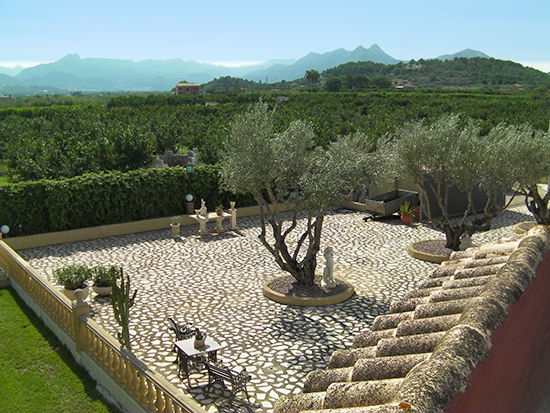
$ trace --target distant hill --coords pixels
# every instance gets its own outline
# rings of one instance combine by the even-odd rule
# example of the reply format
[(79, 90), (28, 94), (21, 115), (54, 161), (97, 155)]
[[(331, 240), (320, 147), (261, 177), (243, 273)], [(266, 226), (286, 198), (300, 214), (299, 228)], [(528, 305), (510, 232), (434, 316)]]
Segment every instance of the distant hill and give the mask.
[(314, 53), (310, 53), (293, 64), (286, 66), (274, 66), (267, 69), (255, 71), (248, 74), (243, 78), (256, 81), (268, 79), (269, 82), (277, 82), (282, 80), (291, 81), (303, 77), (306, 70), (314, 69), (320, 72), (327, 69), (349, 62), (368, 61), (387, 64), (394, 64), (400, 61), (386, 54), (378, 45), (374, 44), (368, 50), (360, 46), (352, 51), (340, 49), (322, 54)]
[(18, 80), (11, 76), (4, 74), (0, 74), (0, 85), (13, 85), (21, 82), (18, 81)]
[(322, 74), (326, 78), (336, 77), (342, 80), (344, 85), (361, 84), (359, 76), (365, 76), (369, 78), (384, 77), (390, 80), (400, 79), (400, 84), (424, 88), (451, 87), (477, 87), (481, 86), (500, 87), (515, 85), (532, 88), (545, 84), (550, 84), (550, 75), (541, 71), (514, 62), (482, 57), (455, 57), (451, 59), (435, 59), (412, 61), (406, 64), (402, 62), (394, 65), (384, 65), (367, 62), (348, 63), (327, 70)]
[[(320, 71), (351, 61), (368, 60), (388, 64), (399, 62), (385, 53), (376, 44), (367, 49), (360, 46), (352, 51), (341, 49), (321, 54), (311, 53), (298, 60), (271, 60), (261, 64), (239, 67), (231, 67), (178, 59), (164, 60), (147, 60), (136, 62), (129, 60), (90, 58), (81, 59), (78, 54), (70, 54), (55, 62), (24, 69), (15, 76), (18, 83), (41, 85), (71, 90), (112, 91), (122, 90), (137, 91), (171, 90), (177, 82), (183, 80), (202, 83), (224, 76), (232, 76), (250, 80), (276, 82), (284, 79), (290, 81), (303, 77), (306, 70), (314, 69)], [(13, 83), (1, 82), (5, 85)]]
[(470, 49), (466, 49), (457, 53), (449, 55), (443, 55), (436, 58), (436, 59), (443, 60), (451, 60), (457, 58), (463, 57), (468, 58), (481, 57), (485, 58), (489, 58), (491, 57), (479, 51), (474, 50)]
[(171, 90), (178, 81), (185, 80), (202, 83), (227, 74), (241, 77), (251, 70), (263, 69), (275, 65), (292, 64), (294, 60), (274, 60), (259, 65), (239, 67), (236, 68), (192, 61), (184, 61), (180, 59), (164, 60), (146, 60), (138, 62), (127, 60), (88, 58), (82, 59), (76, 54), (70, 54), (56, 62), (40, 65), (23, 70), (15, 77), (21, 82), (84, 90), (127, 90), (136, 91), (159, 90)]
[[(369, 48), (359, 47), (351, 51), (340, 49), (321, 54), (312, 52), (298, 60), (272, 60), (256, 65), (233, 67), (178, 59), (133, 61), (129, 60), (94, 58), (80, 58), (78, 54), (70, 54), (55, 62), (24, 69), (14, 76), (0, 73), (0, 93), (22, 93), (26, 90), (105, 91), (167, 91), (172, 89), (178, 81), (185, 80), (204, 84), (214, 79), (230, 76), (251, 81), (272, 83), (284, 80), (289, 82), (303, 78), (306, 70), (327, 71), (326, 76), (337, 76), (343, 65), (352, 65), (357, 74), (374, 70), (378, 76), (389, 78), (403, 77), (406, 73), (417, 85), (436, 84), (442, 85), (449, 79), (432, 64), (429, 69), (426, 67), (414, 73), (408, 73), (406, 63), (388, 55), (378, 45), (374, 44)], [(491, 60), (482, 52), (466, 49), (455, 54), (443, 55), (425, 62), (441, 62), (484, 58)], [(431, 75), (431, 81), (425, 81), (425, 74), (433, 69), (437, 72)], [(489, 82), (508, 82), (509, 78), (503, 80), (494, 78)], [(452, 84), (462, 84), (456, 79), (450, 79)], [(394, 70), (387, 67), (402, 64)], [(412, 70), (418, 69), (422, 66), (415, 66)], [(366, 67), (376, 65), (376, 69)], [(355, 64), (366, 66), (361, 68)], [(461, 83), (469, 83), (472, 79)], [(516, 68), (511, 72), (520, 70)]]
[(16, 65), (15, 67), (10, 67), (0, 66), (0, 74), (4, 74), (10, 76), (15, 76), (23, 70), (24, 70), (24, 67), (20, 65)]

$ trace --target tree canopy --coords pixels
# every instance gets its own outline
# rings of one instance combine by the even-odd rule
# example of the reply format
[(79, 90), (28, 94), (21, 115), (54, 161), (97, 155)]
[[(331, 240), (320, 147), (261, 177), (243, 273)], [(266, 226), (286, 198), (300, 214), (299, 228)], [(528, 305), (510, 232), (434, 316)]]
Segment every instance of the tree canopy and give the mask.
[[(470, 120), (463, 120), (456, 114), (443, 116), (431, 124), (425, 121), (415, 121), (406, 124), (384, 138), (380, 143), (380, 150), (390, 155), (394, 162), (393, 166), (401, 175), (412, 177), (425, 197), (424, 208), (429, 220), (446, 233), (447, 238), (446, 247), (457, 251), (460, 245), (460, 237), (487, 228), (494, 217), (505, 208), (504, 195), (510, 189), (518, 186), (527, 191), (549, 172), (549, 166), (546, 157), (550, 145), (547, 134), (534, 130), (528, 125), (518, 126), (499, 124), (484, 135), (478, 121)], [(461, 191), (467, 199), (467, 207), (459, 218), (452, 217), (449, 211), (451, 191)], [(474, 202), (474, 191), (481, 191), (487, 196), (483, 206)], [(437, 206), (442, 215), (438, 217), (434, 216), (432, 204)]]
[[(327, 208), (338, 203), (342, 192), (355, 188), (358, 182), (364, 183), (375, 180), (378, 176), (377, 157), (368, 156), (372, 143), (364, 134), (358, 134), (340, 137), (325, 150), (315, 145), (313, 129), (309, 123), (299, 120), (293, 121), (286, 130), (276, 133), (274, 127), (274, 112), (269, 110), (267, 104), (260, 101), (242, 113), (235, 115), (222, 157), (221, 187), (227, 190), (252, 194), (260, 207), (261, 231), (259, 239), (272, 255), (280, 268), (294, 276), (300, 284), (313, 285), (323, 222)], [(304, 228), (297, 223), (301, 213), (305, 215), (306, 223)], [(283, 213), (283, 205), (291, 208), (288, 214)], [(271, 230), (269, 236), (267, 232), (268, 225)], [(298, 232), (297, 236), (290, 236)]]

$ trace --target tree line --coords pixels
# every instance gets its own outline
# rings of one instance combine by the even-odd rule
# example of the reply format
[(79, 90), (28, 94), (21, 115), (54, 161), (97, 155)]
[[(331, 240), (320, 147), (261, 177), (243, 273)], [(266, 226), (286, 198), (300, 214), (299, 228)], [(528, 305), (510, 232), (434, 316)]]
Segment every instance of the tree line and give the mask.
[[(213, 165), (220, 161), (224, 143), (227, 139), (229, 125), (234, 115), (245, 111), (249, 104), (257, 102), (260, 98), (274, 111), (276, 132), (282, 132), (295, 120), (303, 120), (312, 124), (315, 145), (325, 148), (339, 136), (360, 132), (367, 134), (374, 143), (382, 136), (409, 121), (425, 119), (429, 122), (451, 112), (480, 121), (481, 132), (486, 134), (494, 126), (502, 122), (513, 124), (529, 123), (537, 130), (547, 130), (550, 96), (542, 91), (526, 91), (512, 92), (488, 90), (429, 90), (403, 91), (377, 89), (342, 93), (289, 93), (286, 101), (276, 104), (277, 93), (224, 94), (216, 96), (180, 96), (165, 94), (132, 95), (113, 97), (107, 105), (98, 104), (42, 107), (8, 108), (0, 110), (0, 157), (14, 181), (69, 178), (89, 172), (128, 171), (146, 166), (153, 156), (168, 150), (186, 153), (189, 148), (198, 147), (200, 162)], [(214, 99), (220, 104), (206, 107), (205, 103)]]

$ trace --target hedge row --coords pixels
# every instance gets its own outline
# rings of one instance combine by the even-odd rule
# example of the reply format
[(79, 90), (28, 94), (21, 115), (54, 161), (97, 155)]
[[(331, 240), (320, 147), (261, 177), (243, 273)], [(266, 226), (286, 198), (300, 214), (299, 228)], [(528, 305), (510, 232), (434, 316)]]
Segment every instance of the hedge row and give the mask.
[(256, 204), (250, 195), (236, 195), (220, 191), (218, 185), (219, 165), (198, 165), (194, 174), (188, 174), (184, 167), (169, 167), (158, 169), (143, 169), (125, 173), (119, 172), (88, 174), (70, 179), (57, 181), (45, 180), (0, 186), (0, 225), (8, 225), (10, 229), (10, 236), (28, 235), (142, 220), (176, 215), (185, 213), (185, 195), (192, 194), (196, 205), (200, 205), (200, 200), (204, 199), (209, 210), (213, 210), (216, 205), (222, 203), (225, 207), (229, 207), (229, 202), (234, 201), (241, 207)]

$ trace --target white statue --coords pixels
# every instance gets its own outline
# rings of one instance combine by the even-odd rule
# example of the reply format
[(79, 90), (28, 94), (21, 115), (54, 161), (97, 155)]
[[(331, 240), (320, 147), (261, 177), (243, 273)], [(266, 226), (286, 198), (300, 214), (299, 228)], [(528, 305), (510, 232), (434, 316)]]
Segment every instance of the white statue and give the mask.
[(321, 282), (322, 287), (330, 288), (334, 288), (336, 285), (334, 281), (333, 274), (334, 261), (333, 260), (333, 248), (329, 246), (324, 251), (324, 256), (326, 260), (325, 267), (323, 273), (323, 278)]
[(207, 215), (207, 209), (205, 203), (205, 202), (202, 198), (201, 201), (201, 215)]

